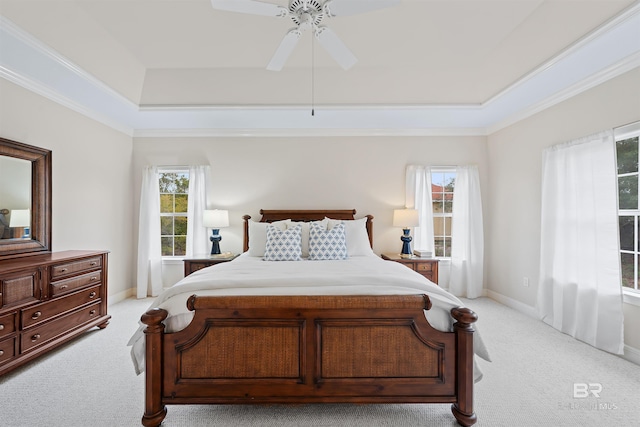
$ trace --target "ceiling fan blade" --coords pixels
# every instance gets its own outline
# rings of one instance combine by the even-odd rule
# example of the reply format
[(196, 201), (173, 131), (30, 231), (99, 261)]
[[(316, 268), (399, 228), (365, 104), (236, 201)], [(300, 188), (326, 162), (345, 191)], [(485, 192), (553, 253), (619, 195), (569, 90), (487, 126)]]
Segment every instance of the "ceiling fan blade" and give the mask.
[(394, 6), (400, 3), (400, 0), (331, 0), (325, 4), (325, 10), (328, 10), (330, 16), (342, 16), (353, 15)]
[(234, 12), (258, 15), (277, 17), (285, 17), (288, 13), (287, 9), (278, 5), (252, 0), (211, 0), (211, 4), (214, 9)]
[(281, 70), (290, 55), (295, 47), (301, 34), (300, 29), (294, 28), (287, 33), (283, 39), (280, 44), (268, 65), (266, 69), (273, 71), (277, 71)]
[(357, 61), (357, 59), (354, 55), (334, 32), (329, 27), (318, 27), (315, 32), (315, 36), (323, 47), (343, 69), (347, 70), (353, 66)]

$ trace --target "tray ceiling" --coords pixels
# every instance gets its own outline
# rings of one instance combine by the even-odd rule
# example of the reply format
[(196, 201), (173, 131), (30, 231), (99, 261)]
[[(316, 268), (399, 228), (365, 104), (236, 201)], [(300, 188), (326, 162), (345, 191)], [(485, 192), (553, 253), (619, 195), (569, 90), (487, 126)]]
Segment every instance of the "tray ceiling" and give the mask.
[[(265, 68), (291, 21), (213, 10), (209, 0), (0, 0), (2, 54), (0, 58), (2, 76), (37, 91), (58, 94), (77, 110), (84, 108), (98, 118), (128, 132), (156, 129), (280, 129), (284, 128), (367, 129), (464, 129), (481, 133), (533, 110), (571, 93), (580, 84), (583, 88), (638, 66), (640, 31), (631, 26), (608, 42), (623, 49), (602, 59), (594, 49), (615, 30), (638, 18), (639, 2), (631, 0), (403, 0), (399, 6), (359, 15), (332, 18), (331, 27), (359, 59), (351, 70), (343, 71), (319, 46), (312, 46), (311, 36), (305, 33), (283, 69), (275, 73)], [(61, 87), (33, 67), (34, 60), (24, 60), (32, 54), (72, 70), (84, 83), (64, 79), (72, 87)], [(73, 94), (85, 83), (107, 98), (97, 107)], [(111, 102), (131, 109), (115, 115), (107, 108)], [(508, 97), (527, 100), (515, 108)], [(594, 64), (583, 64), (580, 53)], [(308, 117), (312, 107), (318, 112), (316, 117)], [(48, 66), (51, 75), (55, 74), (54, 65)], [(285, 5), (286, 0), (268, 2)]]

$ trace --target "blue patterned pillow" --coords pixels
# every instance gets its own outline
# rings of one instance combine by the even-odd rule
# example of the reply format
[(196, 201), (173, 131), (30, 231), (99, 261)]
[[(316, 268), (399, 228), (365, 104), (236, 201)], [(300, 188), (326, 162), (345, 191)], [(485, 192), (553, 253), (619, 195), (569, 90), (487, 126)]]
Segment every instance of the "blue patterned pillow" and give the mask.
[(266, 245), (263, 260), (270, 261), (297, 261), (301, 259), (301, 226), (299, 225), (282, 230), (279, 227), (269, 224), (266, 229)]
[(309, 246), (309, 259), (314, 260), (338, 260), (347, 259), (348, 256), (347, 251), (345, 235), (345, 227), (343, 223), (336, 225), (330, 230), (327, 229), (325, 224), (319, 223), (310, 223)]

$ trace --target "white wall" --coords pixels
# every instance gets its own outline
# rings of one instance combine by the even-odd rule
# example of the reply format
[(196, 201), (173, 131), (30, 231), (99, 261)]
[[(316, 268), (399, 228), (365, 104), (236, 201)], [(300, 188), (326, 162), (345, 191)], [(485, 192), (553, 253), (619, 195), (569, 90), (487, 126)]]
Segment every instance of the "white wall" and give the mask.
[[(210, 207), (229, 209), (231, 226), (221, 230), (223, 251), (242, 252), (242, 215), (248, 214), (258, 221), (260, 209), (357, 209), (357, 218), (369, 214), (374, 215), (374, 251), (378, 253), (390, 251), (397, 252), (401, 249), (400, 230), (391, 226), (393, 209), (403, 207), (405, 202), (405, 168), (407, 164), (455, 165), (460, 164), (478, 164), (482, 188), (487, 188), (486, 137), (389, 137), (273, 138), (237, 137), (233, 138), (138, 138), (134, 139), (133, 158), (137, 213), (142, 168), (148, 164), (164, 165), (211, 164), (213, 179), (209, 196)], [(182, 276), (182, 265), (165, 268), (165, 285), (170, 285)]]
[[(489, 136), (488, 147), (490, 191), (486, 199), (491, 214), (487, 230), (488, 284), (491, 291), (531, 307), (535, 305), (539, 275), (541, 188), (541, 170), (542, 152), (544, 148), (603, 130), (623, 125), (640, 119), (640, 67), (636, 69)], [(640, 307), (625, 305), (625, 343), (640, 350), (640, 336), (637, 325), (640, 325)], [(524, 287), (522, 279), (526, 276), (530, 278), (530, 287)]]
[(132, 205), (133, 195), (131, 170), (132, 138), (0, 78), (0, 136), (24, 143), (52, 150), (52, 248), (56, 251), (79, 249), (109, 250), (109, 294), (113, 302), (130, 294), (133, 274), (132, 221), (133, 216)]

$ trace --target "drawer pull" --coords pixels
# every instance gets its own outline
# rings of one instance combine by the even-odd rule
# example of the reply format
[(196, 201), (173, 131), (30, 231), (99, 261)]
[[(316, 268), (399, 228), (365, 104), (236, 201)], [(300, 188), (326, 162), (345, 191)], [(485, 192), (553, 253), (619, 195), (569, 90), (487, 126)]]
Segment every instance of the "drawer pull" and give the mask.
[(2, 350), (0, 350), (0, 356), (4, 355), (4, 351)]
[(37, 311), (32, 314), (31, 318), (35, 320), (36, 319), (38, 318), (43, 314), (39, 311)]
[(63, 290), (65, 289), (69, 286), (67, 285), (63, 285), (58, 289)]
[(61, 267), (60, 272), (66, 272), (67, 270), (67, 268), (62, 268)]
[(4, 324), (0, 324), (0, 331), (4, 330), (5, 328)]
[(97, 265), (97, 262), (93, 261), (95, 262), (91, 262), (90, 265), (93, 266)]
[(92, 281), (98, 280), (97, 279), (97, 277), (95, 276), (93, 276), (89, 279)]
[(94, 291), (89, 294), (89, 298), (91, 299), (95, 297), (97, 295), (95, 291)]
[(41, 336), (40, 334), (35, 334), (31, 337), (31, 341), (34, 342), (38, 340)]
[(92, 310), (89, 312), (90, 316), (92, 316), (96, 314), (96, 310)]

